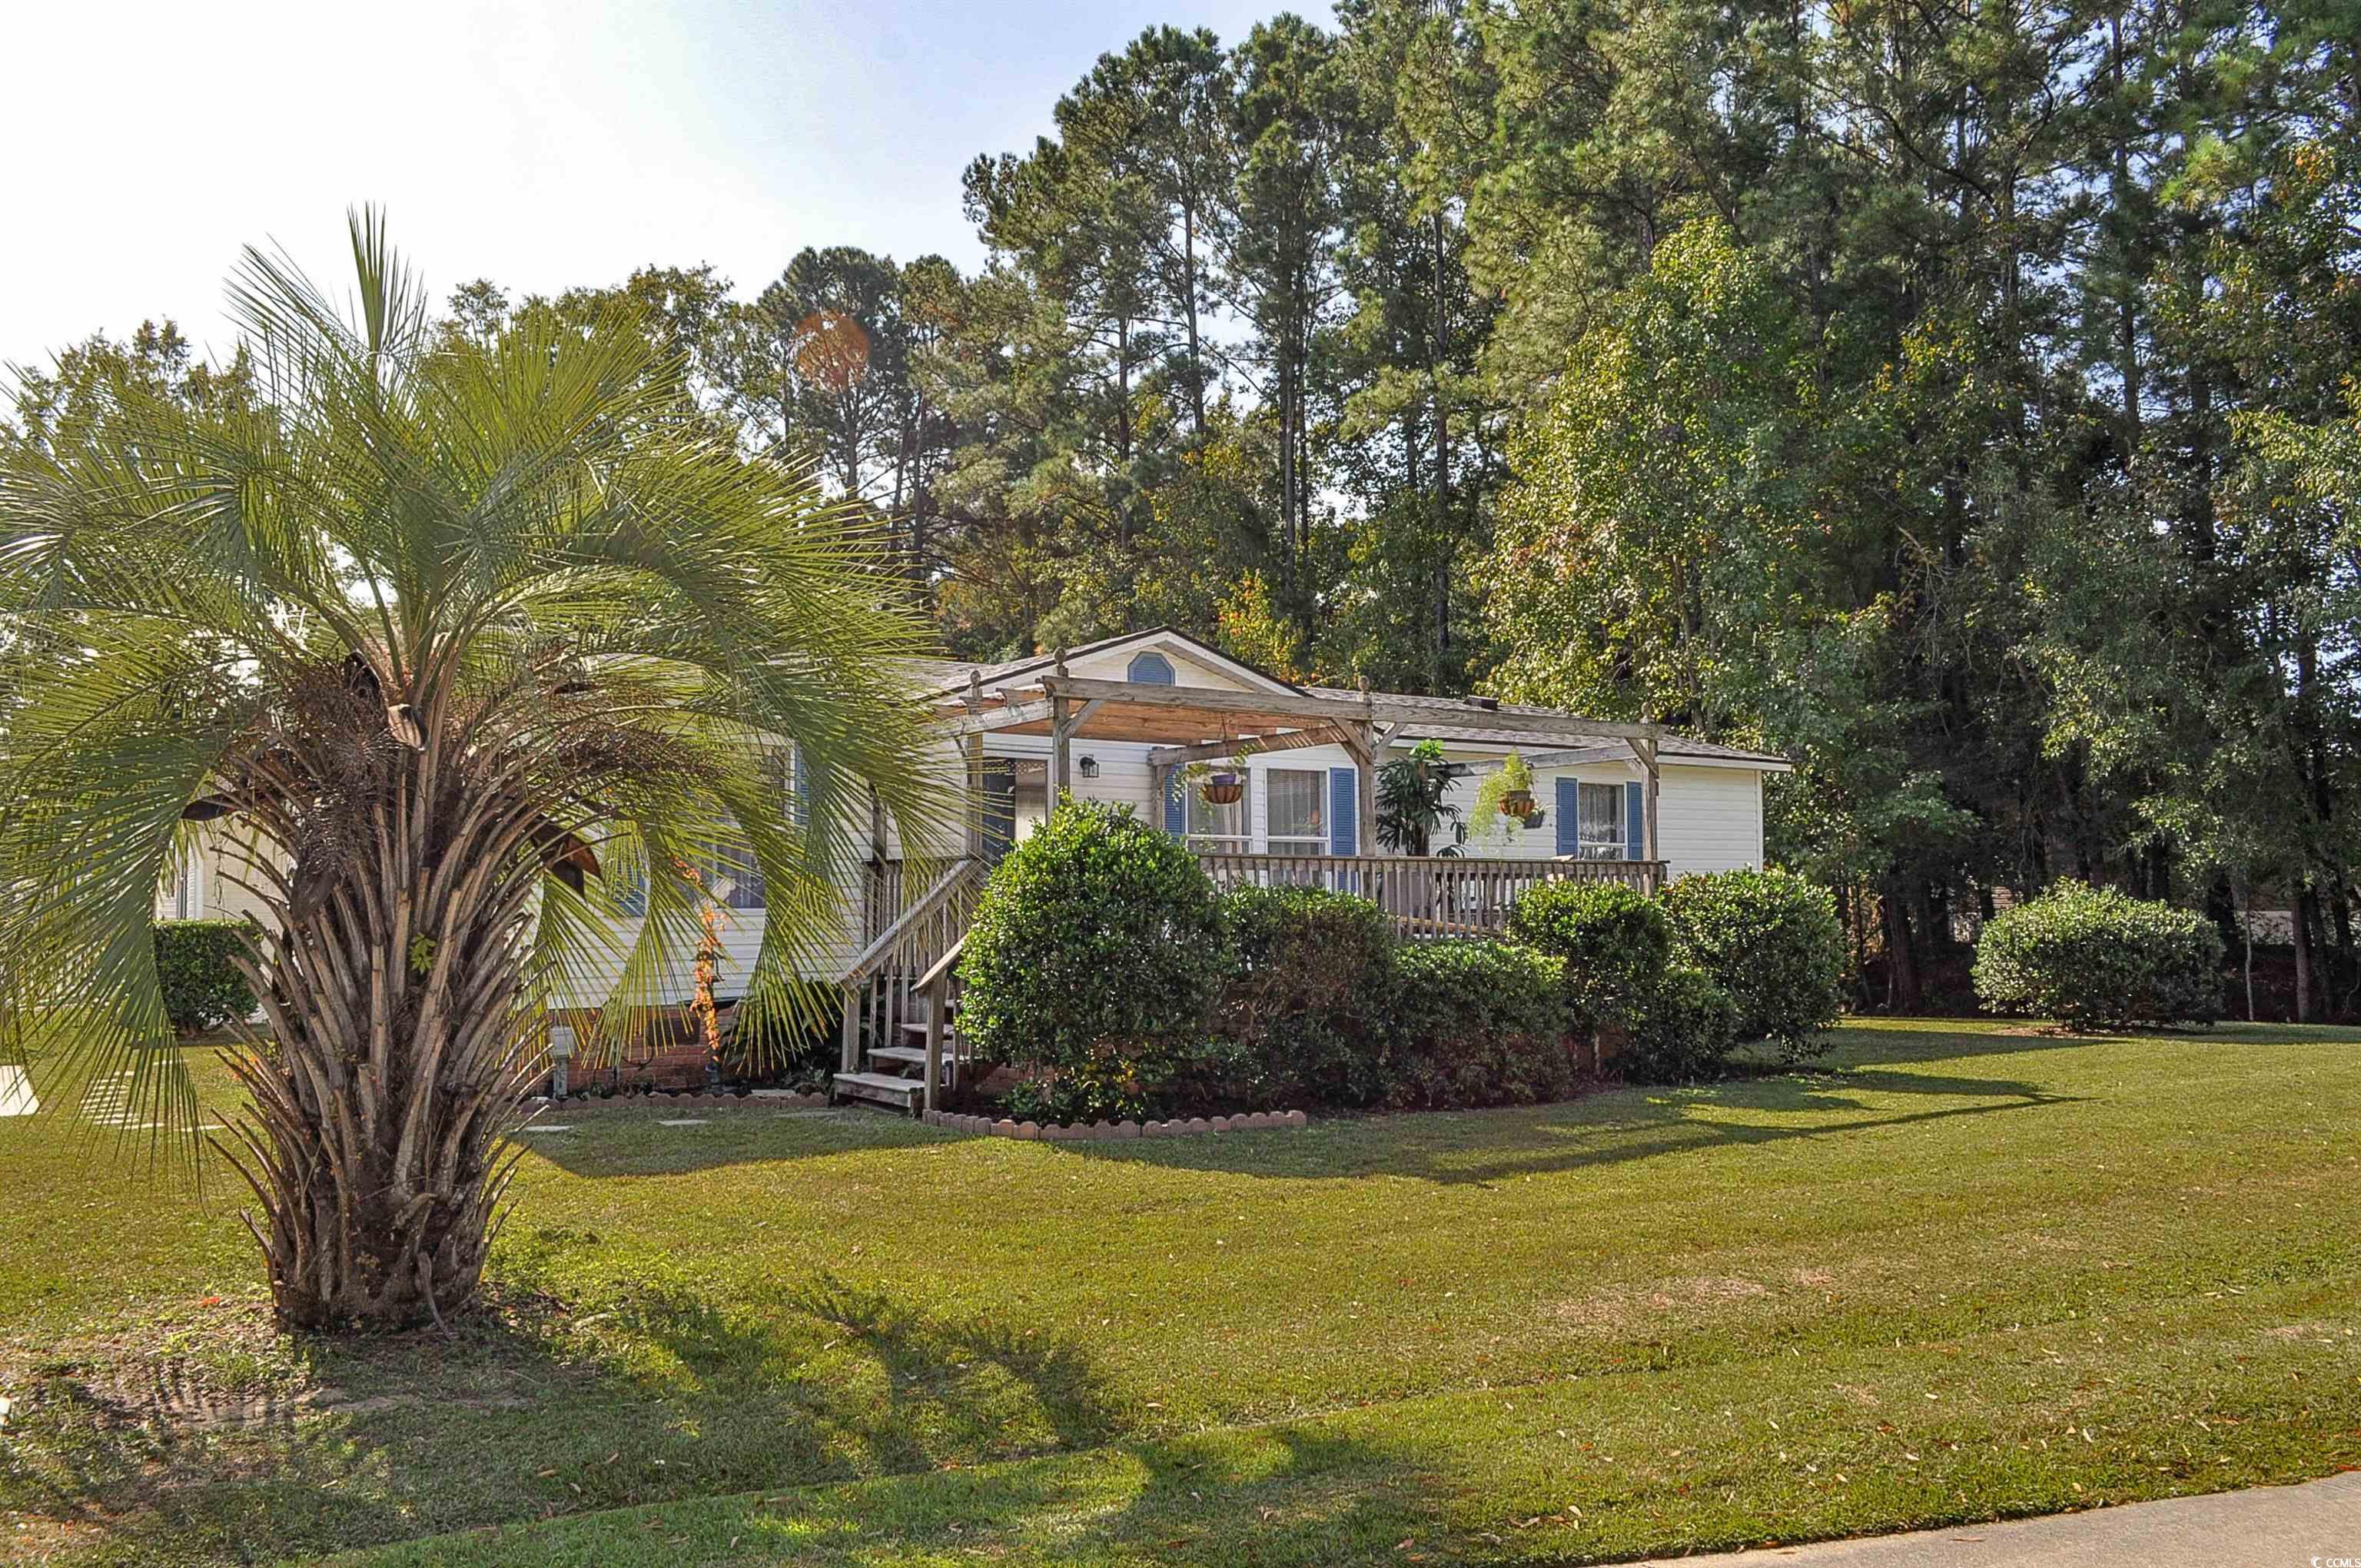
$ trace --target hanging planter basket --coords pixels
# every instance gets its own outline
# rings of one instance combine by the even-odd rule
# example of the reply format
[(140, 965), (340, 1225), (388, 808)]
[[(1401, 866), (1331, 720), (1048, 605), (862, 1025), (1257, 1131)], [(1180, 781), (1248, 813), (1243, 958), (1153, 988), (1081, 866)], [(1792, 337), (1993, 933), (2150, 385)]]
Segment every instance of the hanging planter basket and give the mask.
[(1217, 773), (1211, 775), (1201, 787), (1202, 796), (1208, 804), (1221, 806), (1235, 804), (1243, 799), (1246, 784), (1243, 775), (1232, 773)]
[(1532, 815), (1535, 809), (1534, 796), (1530, 789), (1524, 790), (1511, 790), (1503, 795), (1500, 804), (1501, 813), (1505, 816), (1521, 820)]

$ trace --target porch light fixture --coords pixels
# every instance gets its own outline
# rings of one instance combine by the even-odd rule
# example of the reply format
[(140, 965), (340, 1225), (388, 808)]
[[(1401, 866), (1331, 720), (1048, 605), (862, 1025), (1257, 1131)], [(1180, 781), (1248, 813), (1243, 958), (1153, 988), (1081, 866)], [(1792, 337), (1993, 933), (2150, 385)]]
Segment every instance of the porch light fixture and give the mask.
[(1099, 776), (1100, 767), (1096, 759), (1093, 756), (1085, 755), (1079, 760), (1079, 775), (1086, 779), (1093, 779)]

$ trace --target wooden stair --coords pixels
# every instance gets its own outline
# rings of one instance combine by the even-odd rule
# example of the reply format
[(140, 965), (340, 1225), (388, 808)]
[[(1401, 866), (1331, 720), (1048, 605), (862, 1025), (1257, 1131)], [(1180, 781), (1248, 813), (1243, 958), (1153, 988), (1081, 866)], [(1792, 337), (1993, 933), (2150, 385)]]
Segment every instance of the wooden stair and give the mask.
[(910, 1114), (922, 1104), (925, 1086), (922, 1077), (909, 1077), (873, 1071), (835, 1073), (832, 1080), (831, 1103), (851, 1099), (884, 1104)]
[[(840, 1071), (832, 1077), (831, 1102), (859, 1101), (893, 1108), (915, 1116), (925, 1105), (928, 1021), (921, 1019), (902, 1021), (898, 1029), (906, 1043), (872, 1046), (865, 1050), (865, 1070)], [(960, 1044), (956, 1023), (956, 1003), (948, 1005), (941, 1050), (942, 1082), (938, 1088), (947, 1088), (969, 1060)]]

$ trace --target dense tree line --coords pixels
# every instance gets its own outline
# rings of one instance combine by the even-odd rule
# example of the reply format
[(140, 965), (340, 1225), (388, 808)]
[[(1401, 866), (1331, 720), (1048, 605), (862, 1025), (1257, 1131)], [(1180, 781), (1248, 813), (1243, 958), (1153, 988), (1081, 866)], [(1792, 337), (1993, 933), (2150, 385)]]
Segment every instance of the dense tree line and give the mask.
[[(650, 268), (616, 287), (513, 302), (489, 282), (458, 291), (445, 331), (478, 334), (521, 313), (639, 310), (685, 366), (684, 407), (873, 502), (956, 652), (996, 654), (1176, 621), (1284, 672), (1414, 690), (1489, 689), (1781, 749), (1802, 765), (1773, 802), (1774, 854), (1839, 887), (1875, 1000), (1915, 1004), (1993, 893), (2081, 877), (2211, 909), (2293, 908), (2296, 1006), (2307, 1017), (2355, 1009), (2356, 492), (2361, 492), (2361, 44), (2343, 0), (1342, 0), (1327, 25), (1281, 15), (1235, 43), (1162, 27), (1104, 56), (1056, 106), (1054, 135), (968, 168), (967, 207), (991, 258), (978, 272), (838, 247), (805, 250), (750, 296), (706, 268)], [(60, 418), (105, 363), (235, 396), (153, 342), (87, 346), (46, 389)]]

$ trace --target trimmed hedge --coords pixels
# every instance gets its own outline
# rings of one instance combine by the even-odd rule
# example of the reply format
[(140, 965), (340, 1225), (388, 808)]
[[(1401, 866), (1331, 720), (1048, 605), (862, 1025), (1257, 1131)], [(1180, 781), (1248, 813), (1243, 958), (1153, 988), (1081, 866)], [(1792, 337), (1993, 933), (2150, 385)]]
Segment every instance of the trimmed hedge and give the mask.
[(965, 987), (959, 1027), (976, 1057), (1023, 1069), (1064, 1112), (1060, 1118), (1138, 1115), (1203, 1036), (1231, 965), (1213, 886), (1185, 846), (1136, 817), (1128, 806), (1069, 801), (1005, 855), (986, 883), (967, 938), (960, 971)]
[(156, 922), (153, 927), (154, 950), (166, 1014), (175, 1029), (184, 1035), (200, 1033), (250, 1017), (257, 1004), (250, 989), (230, 960), (245, 951), (246, 923), (233, 920), (177, 920)]
[(1735, 1035), (1741, 1040), (1766, 1039), (1777, 1045), (1784, 1060), (1796, 1061), (1817, 1053), (1816, 1035), (1834, 1025), (1842, 1007), (1846, 960), (1841, 926), (1829, 892), (1804, 878), (1777, 869), (1689, 874), (1668, 885), (1660, 897), (1671, 924), (1675, 960), (1702, 969), (1717, 981), (1735, 1006)]
[(1621, 883), (1568, 881), (1545, 883), (1524, 892), (1512, 905), (1507, 925), (1510, 937), (1564, 961), (1565, 994), (1576, 1029), (1586, 1032), (1630, 1020), (1655, 990), (1672, 951), (1673, 930), (1663, 905)]
[(1395, 1010), (1388, 1104), (1403, 1108), (1435, 1109), (1543, 1102), (1568, 1097), (1582, 1082), (1585, 1069), (1567, 1028), (1563, 960), (1521, 943), (1471, 938), (1405, 944), (1395, 960), (1400, 986)]
[(2001, 915), (1986, 925), (1977, 945), (1971, 976), (1979, 997), (1989, 1009), (2050, 1016), (2070, 1025), (2114, 1028), (2136, 1022), (2210, 1025), (2221, 1016), (2223, 947), (2215, 927), (2197, 914), (2132, 897), (2119, 891), (2070, 882)]
[(1317, 888), (1239, 886), (1222, 895), (1221, 913), (1234, 963), (1219, 1010), (1218, 1032), (1233, 1049), (1220, 1054), (1218, 1066), (1233, 1098), (1251, 1108), (1309, 1102), (1357, 1105), (1375, 1103), (1385, 1093), (1385, 1038), (1397, 989), (1397, 947), (1390, 921), (1367, 899)]
[(1737, 1039), (1738, 1010), (1733, 1000), (1712, 974), (1697, 966), (1677, 962), (1668, 966), (1628, 1022), (1628, 1039), (1618, 1064), (1626, 1077), (1642, 1081), (1677, 1082), (1718, 1076)]

